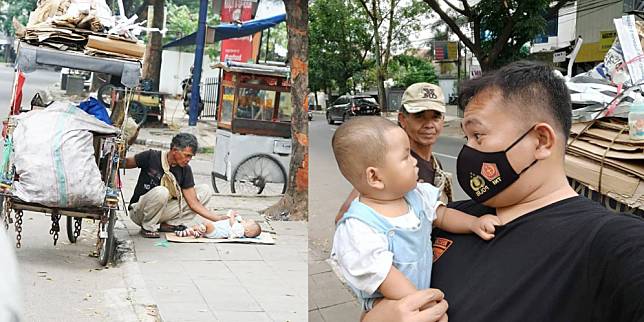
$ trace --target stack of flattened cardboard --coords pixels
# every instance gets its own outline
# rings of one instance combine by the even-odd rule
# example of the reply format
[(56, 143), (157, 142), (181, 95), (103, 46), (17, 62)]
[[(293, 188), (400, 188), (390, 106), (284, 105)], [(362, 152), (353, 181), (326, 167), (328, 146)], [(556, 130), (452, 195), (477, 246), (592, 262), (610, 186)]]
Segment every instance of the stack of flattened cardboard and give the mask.
[(111, 17), (111, 12), (103, 0), (40, 0), (36, 10), (31, 13), (29, 23), (26, 28), (19, 26), (17, 36), (29, 43), (36, 46), (47, 46), (62, 50), (68, 50), (81, 51), (88, 55), (135, 60), (141, 60), (145, 50), (145, 46), (129, 33), (121, 36), (107, 33), (113, 31), (108, 27), (113, 24), (113, 20), (104, 18), (106, 15)]
[(598, 121), (573, 124), (566, 154), (566, 170), (567, 176), (583, 183), (593, 190), (597, 191), (631, 207), (644, 209), (644, 141), (631, 140), (628, 134), (628, 126), (626, 122), (617, 118), (606, 118)]

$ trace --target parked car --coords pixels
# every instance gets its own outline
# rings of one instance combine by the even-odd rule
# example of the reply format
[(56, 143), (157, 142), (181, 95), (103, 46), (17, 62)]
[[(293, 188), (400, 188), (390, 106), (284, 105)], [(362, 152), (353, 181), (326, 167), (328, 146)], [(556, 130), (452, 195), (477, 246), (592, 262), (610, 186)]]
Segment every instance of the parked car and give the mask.
[(329, 124), (333, 124), (337, 121), (342, 121), (342, 122), (351, 117), (361, 115), (381, 115), (381, 110), (375, 98), (367, 95), (345, 95), (338, 98), (327, 110), (326, 115), (327, 121)]

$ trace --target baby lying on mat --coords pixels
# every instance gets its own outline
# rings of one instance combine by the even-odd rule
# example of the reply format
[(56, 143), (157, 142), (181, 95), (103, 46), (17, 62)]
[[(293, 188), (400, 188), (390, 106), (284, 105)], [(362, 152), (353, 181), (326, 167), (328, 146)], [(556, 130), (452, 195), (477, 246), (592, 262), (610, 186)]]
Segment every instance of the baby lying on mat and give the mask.
[(196, 238), (202, 237), (211, 238), (253, 238), (259, 236), (261, 233), (261, 226), (256, 221), (248, 219), (242, 219), (237, 212), (232, 210), (228, 212), (229, 219), (213, 222), (209, 221), (205, 221), (190, 228), (184, 230), (176, 231), (176, 235), (180, 237), (193, 236)]

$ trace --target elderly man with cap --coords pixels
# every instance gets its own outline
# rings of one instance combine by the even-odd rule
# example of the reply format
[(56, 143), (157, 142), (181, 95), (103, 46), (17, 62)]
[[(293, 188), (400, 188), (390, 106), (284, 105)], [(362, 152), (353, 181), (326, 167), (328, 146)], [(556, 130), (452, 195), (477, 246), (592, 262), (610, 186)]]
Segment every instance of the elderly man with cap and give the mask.
[[(442, 191), (441, 201), (445, 203), (452, 201), (451, 175), (443, 170), (439, 161), (432, 153), (432, 148), (440, 135), (444, 124), (444, 115), (446, 111), (442, 89), (436, 85), (428, 83), (416, 83), (409, 86), (404, 92), (398, 117), (398, 123), (405, 131), (410, 141), (411, 155), (417, 160), (418, 174), (419, 181), (431, 183)], [(348, 209), (352, 201), (358, 197), (358, 192), (354, 189), (341, 207), (336, 217), (336, 223)]]

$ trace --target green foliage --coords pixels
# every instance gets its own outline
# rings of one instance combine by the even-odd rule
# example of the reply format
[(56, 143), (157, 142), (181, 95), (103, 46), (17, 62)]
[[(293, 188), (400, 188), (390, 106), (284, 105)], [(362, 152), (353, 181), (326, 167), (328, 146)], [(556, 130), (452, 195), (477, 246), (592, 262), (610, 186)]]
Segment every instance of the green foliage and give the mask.
[[(199, 11), (199, 1), (174, 0), (166, 0), (167, 4), (166, 16), (166, 27), (168, 31), (162, 42), (165, 44), (189, 35), (197, 31), (198, 27)], [(220, 43), (212, 45), (208, 45), (205, 50), (211, 59), (216, 59), (220, 54)], [(207, 26), (214, 26), (219, 24), (219, 16), (214, 14), (209, 7)], [(186, 52), (195, 52), (196, 45), (180, 47), (176, 49)]]
[(15, 17), (24, 25), (26, 25), (28, 21), (30, 12), (35, 10), (37, 0), (4, 0), (0, 2), (0, 29), (8, 35), (14, 35), (14, 30), (12, 23), (13, 17)]
[(287, 28), (286, 23), (280, 23), (274, 27), (269, 30), (265, 30), (262, 35), (261, 47), (259, 57), (260, 61), (266, 60), (269, 61), (285, 61), (287, 57), (284, 55), (280, 55), (276, 50), (276, 46), (278, 46), (285, 50), (287, 49), (288, 45), (288, 39)]
[(462, 4), (457, 2), (450, 2), (460, 4), (460, 15), (455, 9), (445, 10), (441, 5), (446, 1), (430, 0), (423, 0), (438, 13), (442, 13), (447, 16), (443, 20), (457, 26), (462, 26), (467, 21), (472, 29), (479, 25), (480, 33), (473, 29), (470, 35), (466, 33), (458, 35), (457, 30), (451, 30), (453, 34), (457, 34), (462, 41), (467, 44), (469, 48), (476, 56), (484, 71), (496, 68), (509, 62), (525, 58), (528, 54), (522, 48), (538, 35), (543, 33), (547, 24), (548, 15), (557, 15), (557, 10), (566, 4), (572, 3), (574, 0), (508, 0), (504, 1), (492, 0), (482, 0), (471, 6), (470, 10), (462, 10)]
[(433, 65), (430, 61), (417, 57), (406, 55), (400, 55), (393, 58), (389, 65), (390, 73), (396, 86), (405, 88), (415, 83), (422, 82), (426, 82), (436, 84), (438, 84), (438, 79)]
[[(526, 58), (528, 53), (521, 50), (524, 45), (538, 35), (544, 32), (547, 21), (544, 17), (546, 10), (553, 1), (545, 0), (523, 1), (513, 0), (515, 1), (509, 1), (512, 8), (517, 10), (511, 13), (515, 24), (512, 30), (512, 35), (495, 61), (492, 67), (500, 67), (510, 62)], [(499, 40), (499, 38), (506, 24), (503, 19), (499, 19), (499, 17), (508, 18), (508, 12), (501, 6), (499, 6), (498, 1), (488, 0), (483, 0), (475, 7), (481, 16), (481, 29), (484, 31), (481, 39), (481, 46), (484, 52), (490, 53), (493, 47)]]
[(358, 74), (369, 66), (365, 59), (366, 53), (371, 47), (372, 38), (368, 30), (367, 18), (354, 1), (350, 0), (322, 0), (309, 3), (309, 85), (312, 90), (326, 89), (330, 90), (337, 89), (342, 93), (346, 93), (355, 82), (354, 75)]

